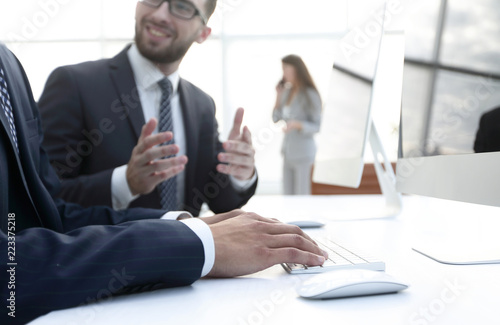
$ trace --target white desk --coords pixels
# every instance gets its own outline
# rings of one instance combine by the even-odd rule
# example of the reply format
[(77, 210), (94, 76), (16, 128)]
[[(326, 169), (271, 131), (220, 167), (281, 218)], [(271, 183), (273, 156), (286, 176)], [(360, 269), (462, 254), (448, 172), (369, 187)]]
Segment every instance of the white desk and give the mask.
[[(404, 197), (403, 213), (393, 220), (330, 221), (324, 229), (310, 231), (314, 233), (324, 232), (367, 250), (385, 261), (387, 273), (410, 282), (411, 288), (398, 294), (318, 301), (301, 299), (295, 292), (294, 287), (309, 275), (289, 275), (278, 265), (253, 275), (231, 279), (202, 279), (196, 282), (192, 286), (119, 297), (95, 304), (51, 313), (34, 321), (32, 325), (123, 324), (237, 324), (385, 324), (500, 324), (500, 264), (492, 265), (458, 266), (440, 264), (411, 250), (413, 243), (428, 236), (467, 239), (473, 237), (485, 239), (496, 236), (500, 229), (500, 209), (415, 197)], [(321, 219), (328, 215), (339, 220), (344, 212), (360, 206), (375, 206), (382, 198), (378, 196), (328, 196), (298, 197), (265, 196), (252, 198), (245, 210), (257, 212), (268, 217), (278, 217), (284, 221), (311, 216)]]

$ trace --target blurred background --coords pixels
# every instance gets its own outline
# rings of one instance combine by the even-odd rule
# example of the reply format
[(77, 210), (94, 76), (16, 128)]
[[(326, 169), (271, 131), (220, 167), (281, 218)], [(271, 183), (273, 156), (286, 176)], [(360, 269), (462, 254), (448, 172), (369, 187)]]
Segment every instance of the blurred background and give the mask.
[[(259, 176), (258, 194), (281, 194), (282, 159), (280, 153), (282, 138), (281, 126), (272, 124), (271, 114), (275, 99), (275, 87), (282, 74), (280, 58), (291, 53), (301, 56), (306, 63), (324, 100), (328, 97), (327, 91), (332, 66), (336, 56), (363, 50), (363, 36), (367, 32), (360, 27), (368, 21), (380, 22), (383, 0), (219, 0), (217, 9), (208, 24), (212, 27), (212, 36), (202, 45), (194, 44), (181, 65), (180, 74), (210, 94), (216, 102), (221, 139), (226, 139), (237, 107), (246, 108), (244, 122), (252, 130)], [(470, 153), (480, 115), (500, 103), (500, 2), (493, 0), (398, 0), (387, 2), (386, 24), (389, 29), (404, 29), (406, 37), (405, 69), (403, 99), (404, 155), (421, 155)], [(134, 14), (137, 1), (127, 0), (27, 0), (4, 3), (0, 12), (0, 41), (5, 43), (23, 63), (37, 101), (49, 73), (58, 66), (114, 56), (132, 41), (134, 33)], [(375, 111), (373, 115), (390, 160), (396, 161), (399, 129), (399, 112)], [(354, 36), (358, 44), (345, 43)]]

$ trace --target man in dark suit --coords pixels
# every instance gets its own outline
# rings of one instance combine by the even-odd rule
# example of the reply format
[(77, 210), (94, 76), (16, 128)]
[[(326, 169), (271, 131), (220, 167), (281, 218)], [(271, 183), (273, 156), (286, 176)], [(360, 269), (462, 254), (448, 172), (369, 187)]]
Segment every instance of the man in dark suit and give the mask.
[(54, 198), (59, 190), (59, 181), (41, 145), (42, 135), (38, 110), (25, 74), (16, 58), (0, 42), (0, 262), (3, 267), (0, 278), (2, 306), (0, 312), (0, 324), (24, 324), (50, 311), (72, 307), (117, 295), (178, 286), (189, 285), (203, 276), (228, 277), (256, 272), (277, 263), (288, 262), (316, 265), (324, 263), (323, 253), (299, 228), (238, 210), (206, 218), (188, 218), (182, 221), (172, 220), (191, 216), (187, 213), (175, 213), (142, 208), (116, 211), (108, 207), (85, 208)]
[(481, 117), (478, 130), (476, 136), (474, 146), (474, 150), (476, 153), (485, 152), (489, 152), (500, 151), (500, 107), (497, 107), (483, 114)]
[[(203, 202), (207, 202), (212, 212), (219, 213), (242, 207), (255, 192), (257, 180), (254, 164), (254, 153), (248, 128), (241, 129), (243, 109), (237, 111), (233, 129), (224, 145), (220, 143), (213, 99), (195, 86), (178, 76), (178, 66), (193, 42), (203, 43), (212, 31), (205, 23), (215, 8), (216, 0), (176, 1), (138, 1), (136, 12), (136, 42), (113, 58), (58, 68), (50, 75), (39, 103), (45, 135), (44, 144), (53, 166), (62, 180), (61, 198), (85, 206), (108, 205), (118, 210), (129, 207), (168, 208), (162, 204), (161, 183), (175, 179), (176, 199), (173, 210), (186, 210), (197, 216)], [(166, 76), (173, 86), (172, 109), (174, 143), (159, 149), (158, 144), (172, 139), (172, 133), (153, 134), (162, 113), (158, 109), (161, 103), (162, 90), (158, 82)]]

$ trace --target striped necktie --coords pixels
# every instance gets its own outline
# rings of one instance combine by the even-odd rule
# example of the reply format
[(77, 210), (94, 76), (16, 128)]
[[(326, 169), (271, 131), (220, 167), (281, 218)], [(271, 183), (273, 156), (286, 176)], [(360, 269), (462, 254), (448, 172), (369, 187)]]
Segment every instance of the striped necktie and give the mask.
[(8, 92), (8, 89), (6, 80), (3, 69), (0, 66), (0, 102), (1, 110), (3, 111), (7, 118), (10, 129), (11, 135), (17, 151), (19, 153), (18, 143), (15, 125), (14, 122), (14, 117), (12, 107), (10, 101), (10, 96)]
[[(169, 131), (173, 132), (173, 124), (171, 108), (171, 99), (173, 91), (172, 85), (168, 78), (164, 78), (158, 82), (158, 84), (162, 90), (162, 94), (160, 103), (159, 120), (159, 132)], [(166, 180), (158, 185), (158, 189), (160, 196), (160, 201), (162, 208), (169, 211), (173, 211), (177, 209), (177, 182), (176, 184), (177, 177), (174, 176)], [(169, 145), (174, 143), (173, 139), (161, 145)], [(169, 158), (174, 156), (163, 157), (165, 158)]]

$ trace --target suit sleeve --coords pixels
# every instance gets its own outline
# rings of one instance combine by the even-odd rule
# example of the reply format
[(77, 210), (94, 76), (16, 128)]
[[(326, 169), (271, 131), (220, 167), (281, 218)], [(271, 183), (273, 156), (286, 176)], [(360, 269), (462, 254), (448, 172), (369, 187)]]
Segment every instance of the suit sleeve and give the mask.
[(49, 154), (52, 166), (61, 180), (61, 191), (58, 195), (68, 201), (77, 203), (84, 206), (101, 205), (111, 206), (111, 180), (113, 169), (109, 169), (93, 174), (85, 174), (82, 168), (86, 153), (93, 148), (88, 146), (89, 140), (83, 138), (82, 131), (90, 132), (90, 130), (85, 130), (83, 106), (79, 93), (78, 85), (69, 68), (63, 67), (55, 70), (49, 77), (42, 95), (38, 103), (42, 118), (44, 133), (44, 140), (43, 145)]
[(280, 103), (279, 101), (279, 106), (274, 109), (273, 108), (272, 118), (274, 123), (276, 123), (281, 120), (283, 119), (283, 110), (284, 104), (289, 95), (289, 90), (287, 89), (285, 89), (281, 98)]
[[(57, 193), (58, 181), (40, 144), (42, 140), (41, 128), (31, 125), (29, 143), (27, 135), (17, 130), (20, 141), (20, 158), (23, 162), (24, 169), (16, 168), (18, 163), (6, 165), (9, 173), (24, 173), (29, 183), (29, 196), (22, 201), (10, 194), (16, 193), (0, 180), (2, 204), (8, 204), (9, 215), (2, 213), (0, 220), (2, 224), (0, 235), (0, 262), (4, 268), (0, 274), (2, 301), (11, 305), (10, 301), (15, 301), (15, 318), (9, 316), (6, 305), (0, 315), (0, 324), (25, 324), (37, 317), (52, 311), (108, 299), (116, 295), (185, 285), (189, 285), (200, 277), (204, 261), (204, 250), (200, 238), (184, 224), (178, 221), (158, 220), (127, 221), (136, 215), (140, 218), (159, 218), (164, 212), (147, 209), (131, 209), (126, 212), (116, 212), (109, 208), (99, 207), (84, 209), (80, 206), (52, 199), (52, 194)], [(31, 120), (38, 120), (38, 113), (26, 77), (20, 66), (12, 66), (8, 68), (17, 74), (10, 89), (18, 89), (13, 95), (21, 97), (15, 110), (19, 111), (18, 117), (29, 116)], [(20, 214), (12, 216), (9, 211), (19, 211), (18, 205), (31, 206), (33, 215)], [(38, 219), (43, 223), (37, 227), (21, 226), (29, 219)], [(3, 155), (13, 154), (4, 150)]]
[(309, 104), (309, 107), (305, 107), (306, 112), (308, 112), (308, 118), (309, 119), (302, 121), (302, 134), (313, 134), (319, 132), (321, 121), (321, 116), (322, 106), (320, 97), (318, 93), (312, 89), (308, 88), (305, 93), (306, 98), (305, 102)]
[(274, 124), (282, 119), (282, 107), (278, 107), (273, 110), (272, 117)]
[(474, 149), (474, 152), (479, 153), (484, 152), (488, 152), (487, 146), (487, 142), (488, 136), (486, 135), (487, 133), (487, 123), (485, 118), (485, 114), (480, 117), (479, 127), (477, 131), (473, 149)]
[[(54, 310), (69, 308), (101, 300), (107, 300), (116, 295), (180, 286), (189, 285), (200, 277), (204, 259), (204, 252), (200, 239), (182, 222), (163, 220), (144, 220), (126, 223), (115, 226), (88, 226), (65, 233), (60, 233), (44, 228), (29, 228), (9, 237), (6, 233), (0, 231), (0, 245), (3, 253), (0, 257), (2, 263), (12, 273), (2, 272), (2, 289), (5, 303), (11, 296), (15, 296), (15, 319), (8, 316), (4, 307), (0, 319), (8, 320), (2, 324), (23, 324), (37, 317)], [(15, 266), (7, 266), (7, 253), (10, 242), (15, 242)]]

